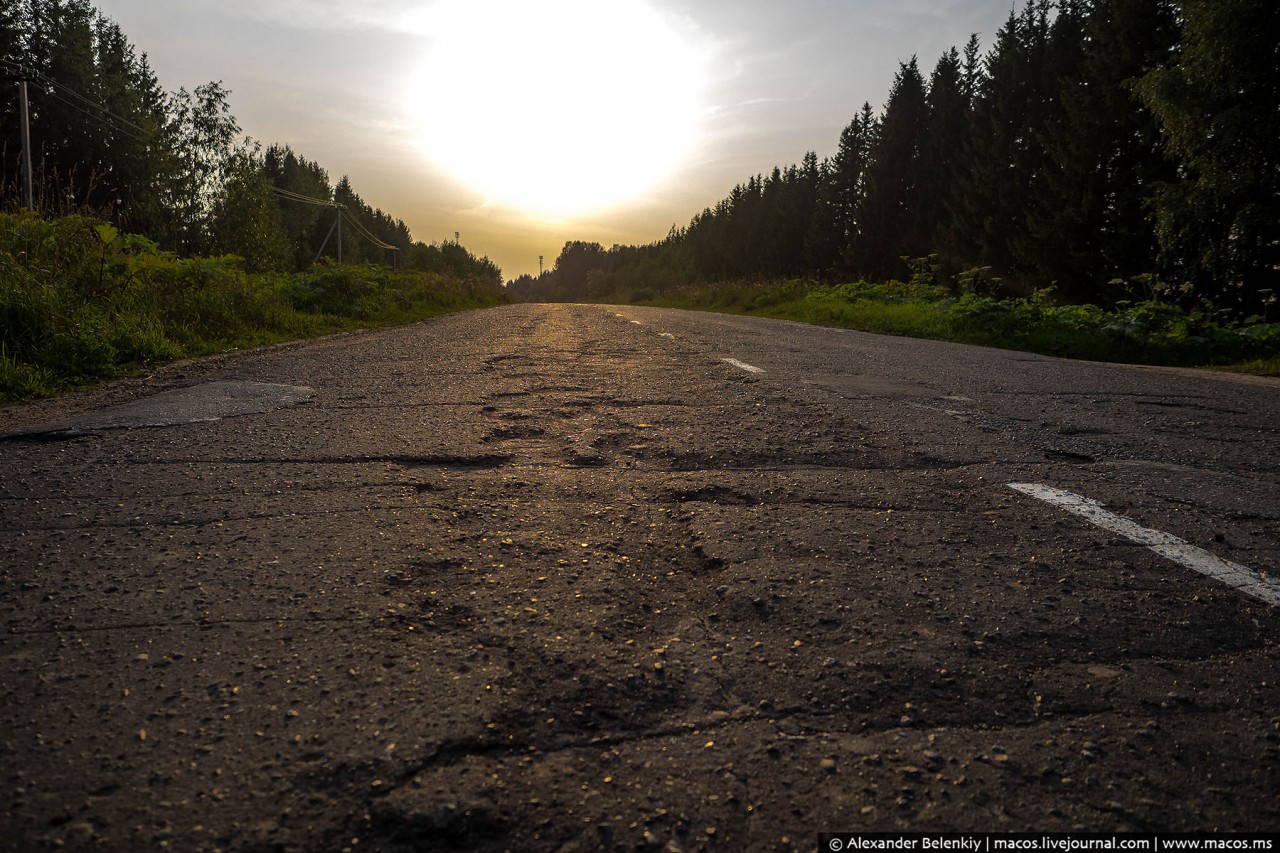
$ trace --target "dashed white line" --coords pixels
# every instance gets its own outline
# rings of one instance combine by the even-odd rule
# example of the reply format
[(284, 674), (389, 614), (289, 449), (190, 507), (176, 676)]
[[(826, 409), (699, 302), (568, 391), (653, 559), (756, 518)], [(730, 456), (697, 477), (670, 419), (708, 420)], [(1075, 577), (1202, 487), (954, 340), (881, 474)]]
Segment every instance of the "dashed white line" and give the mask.
[(1131, 520), (1105, 510), (1100, 502), (1053, 487), (1031, 483), (1009, 483), (1010, 488), (1051, 504), (1084, 518), (1102, 528), (1122, 536), (1186, 567), (1218, 580), (1242, 592), (1272, 605), (1280, 605), (1280, 580), (1245, 566), (1224, 560), (1173, 535), (1139, 525)]
[(660, 333), (660, 336), (674, 340), (676, 335), (669, 333), (663, 332), (665, 333)]
[(761, 368), (757, 367), (732, 358), (721, 358), (720, 360), (731, 365), (747, 372), (759, 374), (766, 372)]

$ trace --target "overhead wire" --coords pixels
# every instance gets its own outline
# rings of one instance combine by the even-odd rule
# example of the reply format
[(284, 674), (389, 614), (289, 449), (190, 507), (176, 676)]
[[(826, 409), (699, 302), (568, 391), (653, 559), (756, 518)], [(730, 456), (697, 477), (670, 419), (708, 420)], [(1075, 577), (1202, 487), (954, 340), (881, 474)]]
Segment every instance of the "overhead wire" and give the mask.
[(388, 250), (399, 251), (398, 247), (392, 245), (380, 240), (376, 237), (361, 223), (355, 220), (344, 212), (343, 219), (353, 226), (353, 228), (376, 246), (383, 249)]
[(336, 207), (337, 205), (332, 201), (314, 198), (297, 193), (278, 187), (272, 187), (273, 192), (282, 198), (287, 200), (319, 206), (328, 207)]
[(341, 220), (346, 222), (355, 232), (366, 239), (378, 248), (391, 251), (400, 251), (398, 247), (381, 240), (372, 234), (367, 227), (347, 213), (344, 207), (332, 201), (324, 200), (308, 196), (282, 188), (273, 186), (271, 191), (284, 200), (338, 209)]
[(56, 92), (46, 88), (45, 93), (72, 109), (77, 111), (91, 119), (98, 120), (114, 132), (144, 144), (151, 141), (141, 136), (115, 124), (104, 117), (95, 115), (88, 110), (63, 97)]
[(128, 129), (140, 134), (149, 134), (148, 130), (113, 111), (101, 103), (52, 78), (40, 71), (32, 69), (10, 60), (0, 60), (8, 72), (38, 85), (51, 95), (66, 103), (66, 98), (61, 97), (50, 89), (56, 89), (80, 102), (82, 113), (85, 107), (92, 108), (103, 115), (91, 117), (104, 119), (115, 125), (114, 129), (124, 132)]
[(112, 120), (128, 127), (139, 133), (147, 134), (147, 130), (127, 119), (115, 113), (102, 104), (83, 95), (71, 88), (39, 72), (35, 72), (33, 76), (37, 83), (46, 86), (52, 86), (68, 94), (90, 107), (97, 109)]
[[(50, 96), (86, 116), (102, 123), (115, 132), (144, 144), (150, 140), (139, 134), (149, 135), (147, 130), (110, 110), (102, 104), (51, 78), (41, 72), (29, 69), (8, 59), (0, 59), (0, 65), (9, 73), (20, 76), (38, 85)], [(279, 187), (272, 187), (273, 192), (282, 199), (318, 206), (339, 208), (341, 219), (345, 221), (358, 233), (379, 248), (398, 252), (400, 248), (377, 238), (361, 223), (346, 213), (342, 206), (330, 200), (311, 197)]]

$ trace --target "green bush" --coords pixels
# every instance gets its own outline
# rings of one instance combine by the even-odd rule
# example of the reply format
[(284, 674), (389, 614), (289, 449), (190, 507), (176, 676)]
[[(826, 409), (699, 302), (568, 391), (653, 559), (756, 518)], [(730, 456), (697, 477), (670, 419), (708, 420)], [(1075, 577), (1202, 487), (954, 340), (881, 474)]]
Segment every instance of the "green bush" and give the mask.
[(888, 334), (947, 340), (1076, 358), (1137, 363), (1208, 366), (1249, 363), (1253, 372), (1274, 372), (1275, 359), (1280, 355), (1280, 324), (1265, 323), (1259, 319), (1233, 324), (1211, 310), (1188, 312), (1154, 298), (1119, 305), (1111, 312), (1095, 305), (1055, 305), (1050, 291), (1041, 291), (1028, 298), (997, 297), (994, 281), (982, 269), (970, 271), (955, 294), (939, 284), (928, 258), (912, 263), (913, 275), (910, 282), (853, 282), (834, 285), (810, 285), (802, 282), (702, 284), (680, 290), (657, 302), (668, 306), (764, 315)]
[(244, 260), (236, 256), (182, 259), (161, 251), (147, 238), (118, 233), (115, 227), (77, 215), (48, 221), (29, 214), (0, 215), (0, 399), (10, 400), (46, 394), (89, 381), (117, 376), (144, 366), (186, 356), (368, 326), (408, 322), (450, 311), (510, 301), (501, 287), (433, 273), (328, 265), (295, 275), (246, 272)]

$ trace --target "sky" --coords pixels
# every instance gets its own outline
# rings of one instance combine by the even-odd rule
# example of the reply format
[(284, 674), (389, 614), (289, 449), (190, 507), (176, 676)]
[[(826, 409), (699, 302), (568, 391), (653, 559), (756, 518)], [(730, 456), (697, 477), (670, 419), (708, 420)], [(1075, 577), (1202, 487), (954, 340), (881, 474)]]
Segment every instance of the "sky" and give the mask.
[(332, 182), (346, 174), (365, 202), (405, 221), (416, 240), (432, 243), (459, 238), (472, 253), (494, 259), (508, 279), (551, 266), (567, 240), (637, 245), (659, 240), (755, 174), (796, 163), (811, 149), (821, 158), (834, 154), (840, 133), (864, 101), (881, 109), (899, 63), (915, 55), (926, 78), (940, 54), (978, 34), (985, 52), (1012, 9), (1007, 0), (513, 0), (97, 0), (99, 10), (118, 24), (171, 92), (219, 79), (231, 92), (231, 107), (245, 134), (264, 144), (282, 143), (328, 170)]

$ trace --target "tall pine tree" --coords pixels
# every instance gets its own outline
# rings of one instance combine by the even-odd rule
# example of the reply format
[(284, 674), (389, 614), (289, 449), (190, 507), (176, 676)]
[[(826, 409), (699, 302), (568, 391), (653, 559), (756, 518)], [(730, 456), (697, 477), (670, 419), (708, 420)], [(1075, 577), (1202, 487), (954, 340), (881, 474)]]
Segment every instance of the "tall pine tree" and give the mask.
[(859, 256), (858, 272), (868, 276), (886, 278), (904, 271), (902, 256), (928, 253), (915, 212), (921, 180), (919, 154), (928, 114), (924, 81), (914, 58), (902, 64), (894, 80), (866, 172), (866, 190), (858, 217), (861, 231), (856, 249)]
[(1160, 128), (1152, 113), (1141, 104), (1134, 93), (1134, 83), (1167, 55), (1177, 36), (1172, 0), (1094, 0), (1086, 18), (1072, 8), (1064, 11), (1082, 21), (1079, 30), (1056, 33), (1059, 38), (1071, 37), (1082, 49), (1076, 68), (1061, 81), (1062, 120), (1045, 130), (1040, 137), (1051, 159), (1046, 193), (1038, 197), (1031, 211), (1033, 231), (1039, 238), (1046, 264), (1042, 276), (1057, 281), (1067, 297), (1108, 302), (1129, 294), (1127, 287), (1112, 285), (1155, 271), (1155, 239), (1149, 204), (1152, 185), (1173, 175), (1159, 152)]
[(1184, 30), (1175, 60), (1146, 74), (1138, 91), (1163, 124), (1166, 151), (1178, 168), (1180, 180), (1163, 183), (1156, 196), (1157, 233), (1165, 269), (1188, 293), (1243, 312), (1257, 311), (1280, 285), (1280, 103), (1280, 7), (1269, 0), (1179, 0)]
[(806, 244), (811, 269), (829, 275), (847, 274), (856, 262), (855, 247), (859, 242), (858, 214), (863, 204), (866, 172), (879, 125), (870, 104), (865, 102), (860, 111), (842, 132), (837, 152), (824, 169)]
[(940, 57), (931, 75), (926, 98), (927, 117), (920, 145), (919, 181), (915, 210), (916, 223), (922, 247), (938, 255), (951, 266), (959, 264), (959, 248), (952, 229), (951, 211), (955, 208), (960, 187), (961, 171), (964, 165), (962, 147), (956, 143), (965, 138), (969, 125), (969, 99), (965, 93), (966, 83), (959, 53), (953, 48)]

